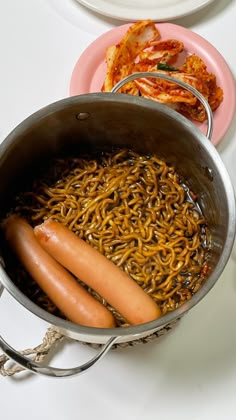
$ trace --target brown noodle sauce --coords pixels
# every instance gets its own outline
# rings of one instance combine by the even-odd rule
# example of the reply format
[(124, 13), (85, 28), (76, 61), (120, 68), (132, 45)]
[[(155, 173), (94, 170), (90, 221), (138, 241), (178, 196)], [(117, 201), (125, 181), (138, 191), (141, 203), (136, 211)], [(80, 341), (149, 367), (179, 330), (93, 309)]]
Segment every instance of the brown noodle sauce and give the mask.
[[(97, 157), (87, 157), (56, 159), (43, 176), (34, 180), (30, 189), (17, 195), (12, 211), (26, 218), (33, 227), (48, 218), (52, 218), (64, 224), (121, 268), (149, 294), (159, 305), (163, 314), (174, 310), (192, 297), (199, 289), (206, 278), (208, 246), (206, 221), (202, 214), (196, 198), (176, 172), (175, 168), (169, 166), (155, 156), (142, 156), (132, 151), (123, 149), (110, 153), (105, 153)], [(41, 307), (56, 315), (63, 316), (49, 299), (19, 264), (12, 255), (6, 258), (6, 266), (10, 276), (24, 294)], [(92, 290), (84, 285), (91, 294), (108, 306), (114, 315), (118, 326), (127, 326), (124, 319), (106, 302)]]

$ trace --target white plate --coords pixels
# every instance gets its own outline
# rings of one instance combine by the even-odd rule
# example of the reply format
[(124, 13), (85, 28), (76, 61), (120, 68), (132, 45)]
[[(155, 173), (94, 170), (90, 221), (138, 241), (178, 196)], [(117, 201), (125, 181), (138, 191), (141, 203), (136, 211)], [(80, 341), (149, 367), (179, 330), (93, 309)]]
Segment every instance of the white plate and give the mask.
[(157, 21), (164, 21), (188, 15), (199, 10), (215, 0), (77, 0), (79, 3), (96, 12), (104, 15), (110, 17), (127, 21), (132, 21), (150, 19)]

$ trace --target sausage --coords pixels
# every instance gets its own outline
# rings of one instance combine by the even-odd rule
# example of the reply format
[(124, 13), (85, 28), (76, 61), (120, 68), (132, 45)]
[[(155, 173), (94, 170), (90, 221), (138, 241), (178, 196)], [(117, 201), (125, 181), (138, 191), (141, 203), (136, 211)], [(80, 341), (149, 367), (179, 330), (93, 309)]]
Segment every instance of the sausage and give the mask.
[(113, 316), (109, 310), (101, 303), (94, 298), (78, 283), (76, 279), (46, 252), (42, 247), (37, 240), (32, 227), (23, 219), (16, 215), (12, 215), (4, 221), (3, 226), (6, 239), (22, 264), (32, 277), (60, 310), (61, 310), (68, 319), (75, 323), (86, 326), (104, 328), (108, 328), (115, 327), (115, 321)]
[(89, 286), (99, 294), (127, 320), (130, 324), (135, 325), (151, 321), (161, 316), (160, 309), (151, 297), (133, 280), (123, 271), (98, 251), (79, 237), (73, 232), (62, 224), (52, 219), (48, 219), (43, 223), (35, 227), (34, 231), (38, 240), (43, 247), (50, 255), (82, 281)]

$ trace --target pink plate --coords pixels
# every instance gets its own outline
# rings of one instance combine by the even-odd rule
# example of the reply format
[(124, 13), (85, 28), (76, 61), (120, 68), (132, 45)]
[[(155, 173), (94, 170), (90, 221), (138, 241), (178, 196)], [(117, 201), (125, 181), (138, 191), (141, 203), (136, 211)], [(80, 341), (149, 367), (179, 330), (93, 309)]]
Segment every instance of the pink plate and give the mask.
[[(162, 39), (168, 39), (173, 38), (183, 42), (185, 46), (185, 54), (190, 54), (194, 53), (203, 59), (207, 66), (207, 70), (215, 74), (217, 79), (217, 84), (224, 90), (224, 97), (223, 101), (219, 107), (214, 113), (214, 123), (212, 141), (215, 146), (222, 140), (232, 121), (235, 112), (236, 104), (236, 93), (235, 82), (231, 72), (226, 62), (220, 53), (206, 40), (197, 34), (187, 29), (174, 24), (166, 23), (159, 23), (158, 25)], [(78, 60), (73, 71), (70, 84), (70, 96), (94, 92), (100, 92), (104, 79), (106, 70), (105, 53), (107, 47), (117, 44), (125, 34), (130, 25), (129, 23), (115, 28), (105, 33), (96, 39), (83, 53)], [(195, 123), (205, 135), (207, 127), (205, 123)]]

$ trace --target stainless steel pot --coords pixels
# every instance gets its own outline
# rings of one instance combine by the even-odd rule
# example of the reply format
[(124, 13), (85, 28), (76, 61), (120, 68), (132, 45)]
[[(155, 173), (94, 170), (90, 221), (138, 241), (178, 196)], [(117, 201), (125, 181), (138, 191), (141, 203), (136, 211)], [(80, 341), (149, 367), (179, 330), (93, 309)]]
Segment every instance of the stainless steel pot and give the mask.
[[(200, 301), (212, 288), (221, 274), (230, 256), (235, 234), (235, 202), (233, 190), (228, 174), (217, 151), (205, 135), (193, 124), (174, 110), (153, 101), (134, 96), (110, 93), (94, 93), (60, 100), (40, 110), (28, 118), (12, 131), (1, 145), (0, 152), (0, 191), (1, 213), (3, 214), (9, 203), (10, 195), (21, 188), (24, 178), (47, 158), (55, 156), (59, 151), (76, 149), (78, 151), (97, 148), (108, 149), (115, 145), (132, 147), (139, 153), (157, 154), (162, 159), (175, 166), (177, 170), (187, 181), (191, 189), (198, 195), (203, 212), (209, 223), (212, 248), (209, 264), (211, 271), (207, 280), (200, 290), (187, 302), (181, 307), (154, 321), (141, 325), (124, 328), (100, 329), (80, 326), (50, 314), (33, 303), (19, 290), (5, 271), (3, 258), (0, 268), (0, 281), (4, 287), (17, 301), (34, 314), (58, 328), (66, 336), (85, 342), (104, 344), (94, 358), (82, 366), (66, 369), (59, 369), (40, 365), (31, 361), (17, 352), (1, 336), (0, 347), (10, 358), (31, 371), (51, 376), (69, 376), (83, 372), (99, 360), (114, 344), (132, 341), (149, 335), (163, 328), (186, 313)], [(209, 138), (212, 131), (211, 123), (212, 119), (211, 110), (207, 109), (209, 124), (207, 134)], [(205, 105), (206, 101), (194, 91)], [(119, 88), (120, 84), (114, 90)]]

